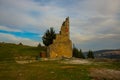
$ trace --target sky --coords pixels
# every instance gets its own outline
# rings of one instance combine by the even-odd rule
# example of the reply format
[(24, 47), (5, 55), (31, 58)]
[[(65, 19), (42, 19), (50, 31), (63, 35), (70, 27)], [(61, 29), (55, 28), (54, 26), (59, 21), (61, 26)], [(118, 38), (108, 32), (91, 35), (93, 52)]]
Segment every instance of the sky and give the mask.
[(39, 42), (40, 43), (42, 44), (42, 36), (44, 35), (45, 31), (51, 27), (55, 28), (56, 33), (58, 33), (62, 24), (62, 23), (65, 19), (65, 18), (69, 16), (70, 20), (70, 38), (77, 48), (79, 48), (83, 50), (83, 51), (92, 50), (111, 49), (120, 49), (120, 0), (0, 0), (0, 42), (16, 43), (17, 44), (21, 42), (26, 45), (35, 46), (37, 46)]

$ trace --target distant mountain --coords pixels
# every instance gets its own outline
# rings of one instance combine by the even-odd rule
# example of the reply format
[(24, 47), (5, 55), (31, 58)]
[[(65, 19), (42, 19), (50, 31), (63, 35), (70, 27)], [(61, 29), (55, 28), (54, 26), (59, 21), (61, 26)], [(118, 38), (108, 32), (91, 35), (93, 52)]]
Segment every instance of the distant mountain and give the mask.
[(112, 50), (104, 50), (94, 51), (94, 54), (95, 58), (105, 58), (116, 59), (120, 59), (120, 49), (112, 49), (114, 50), (110, 49)]

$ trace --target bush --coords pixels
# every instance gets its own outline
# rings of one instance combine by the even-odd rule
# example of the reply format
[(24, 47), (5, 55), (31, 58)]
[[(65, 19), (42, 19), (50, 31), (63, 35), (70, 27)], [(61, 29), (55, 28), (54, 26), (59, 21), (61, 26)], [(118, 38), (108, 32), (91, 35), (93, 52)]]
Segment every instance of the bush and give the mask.
[(19, 45), (23, 45), (20, 41)]
[(87, 56), (87, 58), (92, 58), (93, 60), (94, 56), (94, 55), (92, 51), (90, 50), (89, 49)]
[(41, 48), (42, 47), (40, 43), (39, 43), (37, 47)]
[(73, 57), (80, 58), (86, 59), (85, 58), (85, 56), (83, 54), (81, 48), (79, 51), (74, 45), (73, 47)]

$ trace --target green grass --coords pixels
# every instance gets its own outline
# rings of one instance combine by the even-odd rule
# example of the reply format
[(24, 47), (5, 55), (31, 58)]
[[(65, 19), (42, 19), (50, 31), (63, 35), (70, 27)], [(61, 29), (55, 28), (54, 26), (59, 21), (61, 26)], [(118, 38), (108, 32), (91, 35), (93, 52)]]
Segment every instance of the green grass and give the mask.
[(9, 43), (0, 43), (0, 61), (13, 60), (14, 62), (14, 57), (19, 56), (32, 56), (33, 57), (38, 56), (41, 51), (45, 51), (45, 49), (44, 48), (34, 47), (26, 46), (22, 45), (18, 45)]
[(4, 62), (0, 62), (0, 80), (91, 80), (90, 73), (89, 75), (89, 70), (92, 68), (99, 68), (97, 69), (101, 68), (114, 69), (120, 69), (120, 64), (119, 61), (115, 67), (114, 63), (97, 63), (97, 66), (96, 63), (86, 65), (84, 64), (64, 64), (59, 62), (61, 61), (40, 61), (32, 63), (26, 64), (18, 64), (14, 62), (8, 61)]
[(90, 60), (94, 63), (90, 64), (66, 64), (60, 62), (62, 61), (39, 61), (31, 63), (23, 64), (19, 64), (14, 61), (14, 57), (18, 55), (23, 56), (34, 56), (39, 55), (40, 51), (45, 50), (40, 48), (34, 47), (24, 46), (12, 44), (2, 44), (4, 43), (0, 44), (0, 80), (90, 80), (93, 78), (90, 75), (90, 69), (103, 69), (101, 68), (109, 69), (120, 70), (120, 62), (97, 62)]
[(86, 69), (79, 67), (81, 66), (75, 65), (67, 65), (58, 63), (54, 61), (46, 61), (48, 62), (44, 61), (46, 62), (38, 62), (29, 64), (19, 65), (21, 64), (11, 63), (6, 62), (8, 63), (3, 62), (5, 63), (0, 63), (1, 67), (0, 65), (0, 79), (3, 80), (14, 80), (18, 79), (23, 80), (81, 80), (79, 79), (84, 80), (90, 80), (90, 78)]

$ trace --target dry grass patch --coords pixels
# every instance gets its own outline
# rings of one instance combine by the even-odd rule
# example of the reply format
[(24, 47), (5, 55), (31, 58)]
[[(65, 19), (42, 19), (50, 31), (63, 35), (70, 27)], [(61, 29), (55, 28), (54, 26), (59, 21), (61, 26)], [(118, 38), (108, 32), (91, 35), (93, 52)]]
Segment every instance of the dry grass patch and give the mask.
[(75, 60), (64, 61), (61, 63), (70, 64), (91, 64), (92, 62), (88, 60), (82, 59), (73, 59)]
[(65, 69), (73, 69), (77, 67), (73, 66), (63, 66), (60, 68)]
[(115, 70), (111, 69), (101, 69), (91, 68), (90, 71), (90, 76), (95, 80), (120, 80), (120, 71)]
[(16, 63), (20, 64), (24, 64), (36, 62), (36, 60), (25, 60), (17, 61), (16, 59)]

